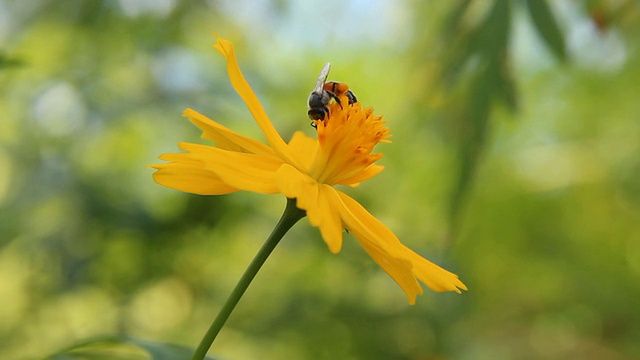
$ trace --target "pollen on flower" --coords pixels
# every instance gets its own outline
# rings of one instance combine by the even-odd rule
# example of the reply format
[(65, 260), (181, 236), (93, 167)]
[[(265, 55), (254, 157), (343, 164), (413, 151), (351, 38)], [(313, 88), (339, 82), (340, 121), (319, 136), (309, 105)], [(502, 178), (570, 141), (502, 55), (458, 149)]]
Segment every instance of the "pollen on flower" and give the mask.
[(348, 96), (344, 95), (339, 97), (340, 102), (329, 103), (329, 115), (323, 120), (319, 120), (315, 122), (320, 150), (310, 171), (319, 182), (330, 184), (338, 183), (342, 180), (353, 176), (368, 167), (381, 158), (383, 154), (372, 154), (374, 147), (381, 142), (388, 143), (389, 129), (385, 127), (386, 123), (381, 116), (375, 116), (371, 107), (362, 107), (360, 103), (349, 103)]

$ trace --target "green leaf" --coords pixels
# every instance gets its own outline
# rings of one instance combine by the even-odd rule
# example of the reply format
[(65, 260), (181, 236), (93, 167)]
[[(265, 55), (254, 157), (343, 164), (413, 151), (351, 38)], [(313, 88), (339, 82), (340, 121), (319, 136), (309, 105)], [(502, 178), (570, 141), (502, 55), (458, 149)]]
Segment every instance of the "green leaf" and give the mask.
[(502, 55), (508, 46), (511, 29), (511, 6), (509, 1), (496, 0), (492, 8), (475, 35), (477, 37), (475, 45), (479, 53), (483, 54), (487, 58), (497, 58)]
[[(165, 360), (186, 359), (190, 359), (195, 350), (190, 348), (173, 344), (151, 342), (138, 339), (129, 339), (133, 344), (137, 345), (147, 351), (151, 355), (153, 360)], [(213, 358), (205, 357), (205, 359), (214, 360)]]
[(527, 7), (531, 16), (534, 25), (537, 31), (557, 58), (562, 61), (566, 61), (566, 50), (565, 39), (555, 18), (548, 4), (545, 0), (526, 0)]
[[(127, 337), (105, 337), (101, 338), (88, 340), (74, 345), (54, 355), (47, 357), (48, 360), (165, 360), (190, 359), (195, 350), (190, 348), (173, 344), (154, 342)], [(204, 359), (214, 360), (211, 356)]]
[(443, 34), (448, 38), (453, 38), (461, 28), (462, 19), (467, 11), (471, 2), (470, 0), (464, 0), (459, 3), (459, 5), (454, 7), (450, 14), (449, 14), (445, 20), (443, 28)]
[(496, 89), (495, 89), (497, 98), (504, 103), (509, 111), (514, 112), (518, 111), (518, 95), (516, 82), (511, 68), (509, 65), (509, 61), (506, 55), (500, 58), (495, 70), (496, 84)]
[[(496, 0), (488, 11), (482, 22), (472, 29), (459, 29), (460, 34), (456, 36), (450, 35), (446, 35), (452, 38), (447, 40), (450, 44), (450, 50), (446, 56), (445, 65), (441, 75), (443, 82), (446, 86), (453, 86), (463, 75), (464, 71), (468, 69), (469, 63), (473, 61), (489, 62), (496, 58), (500, 57), (506, 50), (508, 43), (511, 26), (511, 10), (510, 2), (501, 0)], [(460, 17), (461, 10), (454, 12), (453, 17)], [(460, 20), (455, 18), (448, 22), (452, 23)], [(466, 11), (467, 3), (464, 3)]]

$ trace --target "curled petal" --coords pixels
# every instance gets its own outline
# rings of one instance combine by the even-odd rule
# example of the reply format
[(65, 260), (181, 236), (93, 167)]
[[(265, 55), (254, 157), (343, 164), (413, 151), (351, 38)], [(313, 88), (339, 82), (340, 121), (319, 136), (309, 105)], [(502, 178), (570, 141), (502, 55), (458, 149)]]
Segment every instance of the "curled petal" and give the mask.
[(454, 291), (458, 293), (461, 293), (460, 289), (468, 290), (464, 283), (461, 282), (456, 274), (452, 273), (441, 268), (435, 264), (425, 259), (411, 250), (407, 248), (409, 257), (414, 265), (413, 271), (417, 278), (429, 287), (435, 291), (441, 292), (448, 291)]
[(203, 131), (202, 137), (214, 142), (218, 148), (238, 152), (242, 152), (256, 154), (266, 156), (276, 156), (271, 148), (264, 144), (258, 141), (239, 134), (225, 127), (194, 110), (188, 108), (184, 112), (184, 116), (188, 117), (190, 121)]
[(375, 243), (367, 241), (361, 240), (362, 234), (354, 232), (354, 234), (361, 245), (369, 255), (385, 272), (390, 275), (403, 290), (407, 296), (408, 300), (410, 304), (415, 304), (417, 295), (422, 294), (423, 290), (411, 272), (406, 270), (411, 268), (411, 263), (404, 259), (396, 257), (390, 256), (389, 253)]
[(346, 227), (356, 238), (371, 257), (375, 260), (378, 265), (394, 279), (407, 295), (409, 303), (414, 304), (417, 295), (423, 292), (421, 287), (411, 271), (411, 262), (405, 259), (401, 255), (403, 246), (391, 231), (370, 214), (358, 203), (344, 193), (338, 192), (338, 197), (340, 213)]
[(246, 104), (255, 120), (265, 135), (269, 144), (280, 157), (287, 162), (293, 164), (298, 168), (302, 168), (301, 160), (293, 153), (292, 153), (271, 122), (260, 102), (243, 75), (237, 62), (234, 50), (233, 43), (214, 34), (218, 42), (213, 46), (227, 59), (227, 69), (230, 80), (233, 87)]
[(365, 249), (384, 270), (398, 283), (405, 292), (411, 305), (415, 302), (416, 295), (422, 293), (422, 289), (416, 279), (419, 279), (432, 289), (438, 291), (461, 291), (457, 288), (467, 289), (455, 274), (449, 272), (421, 257), (401, 243), (391, 231), (361, 206), (358, 202), (341, 192), (337, 192), (340, 200), (339, 207), (341, 217), (348, 230), (352, 232)]

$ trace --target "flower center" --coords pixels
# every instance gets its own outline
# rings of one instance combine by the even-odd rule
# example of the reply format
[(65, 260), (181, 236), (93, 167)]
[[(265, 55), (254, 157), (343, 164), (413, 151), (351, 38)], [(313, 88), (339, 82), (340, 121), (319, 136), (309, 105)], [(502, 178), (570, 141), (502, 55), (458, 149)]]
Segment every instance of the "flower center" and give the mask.
[(349, 99), (343, 95), (340, 99), (342, 106), (335, 102), (329, 104), (330, 114), (325, 120), (315, 120), (318, 137), (319, 150), (310, 169), (310, 175), (319, 182), (333, 185), (354, 176), (382, 157), (382, 154), (372, 154), (373, 148), (380, 142), (389, 143), (389, 129), (385, 126), (386, 122), (382, 120), (382, 116), (373, 115), (373, 109), (368, 107), (362, 107), (360, 103), (349, 104)]

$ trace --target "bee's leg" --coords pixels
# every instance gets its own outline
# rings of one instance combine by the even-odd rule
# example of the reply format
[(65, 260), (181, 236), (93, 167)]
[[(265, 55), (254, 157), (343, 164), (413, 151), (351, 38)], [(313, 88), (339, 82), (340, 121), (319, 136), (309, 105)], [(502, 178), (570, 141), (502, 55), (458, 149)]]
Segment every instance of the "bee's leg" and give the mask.
[(326, 120), (328, 117), (330, 113), (329, 107), (326, 104), (323, 108), (324, 112), (322, 121), (323, 120)]
[(357, 102), (357, 99), (355, 95), (349, 89), (346, 93), (346, 95), (348, 99), (349, 105), (351, 105)]
[[(348, 99), (348, 105), (352, 105), (358, 101), (355, 95), (349, 90), (347, 85), (343, 83), (334, 82), (330, 82), (325, 84), (325, 89), (329, 94), (333, 93), (332, 96), (335, 100), (335, 95), (338, 91), (343, 92)], [(327, 89), (327, 86), (330, 86), (331, 90)]]
[(340, 107), (343, 108), (340, 99), (335, 94), (335, 93), (331, 91), (325, 90), (329, 95), (332, 99), (333, 98)]

